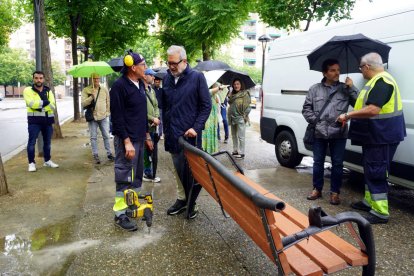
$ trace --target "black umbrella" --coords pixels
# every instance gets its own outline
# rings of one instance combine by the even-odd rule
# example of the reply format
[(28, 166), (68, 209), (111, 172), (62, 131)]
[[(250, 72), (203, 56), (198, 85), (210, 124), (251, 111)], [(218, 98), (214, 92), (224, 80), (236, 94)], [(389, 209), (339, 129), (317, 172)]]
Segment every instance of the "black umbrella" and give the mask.
[(161, 79), (163, 79), (166, 74), (167, 74), (167, 69), (169, 68), (165, 67), (160, 67), (152, 69), (156, 72), (155, 77)]
[(248, 74), (243, 72), (232, 69), (228, 69), (230, 70), (226, 70), (224, 74), (219, 78), (218, 82), (225, 85), (232, 85), (234, 79), (239, 79), (244, 83), (245, 89), (249, 89), (255, 86), (256, 85), (255, 83)]
[(112, 59), (108, 62), (107, 63), (111, 66), (113, 70), (117, 72), (121, 71), (121, 68), (122, 70), (124, 64), (123, 59), (123, 57), (117, 57), (119, 58), (114, 58)]
[(335, 36), (325, 43), (314, 50), (307, 56), (311, 70), (322, 71), (322, 64), (325, 60), (330, 58), (338, 60), (342, 73), (355, 73), (359, 72), (360, 60), (362, 56), (371, 52), (376, 52), (381, 56), (384, 63), (388, 63), (388, 58), (391, 47), (380, 41), (369, 38), (361, 34), (354, 34), (356, 35), (340, 36)]
[(209, 60), (207, 61), (203, 61), (198, 63), (193, 69), (201, 72), (204, 71), (220, 70), (224, 70), (231, 69), (231, 67), (227, 64), (223, 62), (214, 60)]

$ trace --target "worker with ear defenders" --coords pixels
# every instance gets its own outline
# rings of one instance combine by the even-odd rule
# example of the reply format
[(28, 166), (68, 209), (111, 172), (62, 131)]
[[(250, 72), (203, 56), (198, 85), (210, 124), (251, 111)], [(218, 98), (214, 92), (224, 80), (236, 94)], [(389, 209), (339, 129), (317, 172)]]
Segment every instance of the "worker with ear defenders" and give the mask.
[(140, 54), (130, 50), (124, 58), (124, 68), (121, 70), (122, 76), (116, 80), (111, 89), (110, 94), (110, 101), (111, 119), (113, 128), (115, 157), (114, 163), (116, 188), (115, 203), (113, 207), (115, 214), (115, 225), (127, 231), (133, 231), (137, 230), (137, 223), (128, 216), (129, 206), (125, 195), (132, 191), (139, 194), (142, 185), (143, 169), (143, 153), (144, 143), (151, 151), (153, 147), (150, 135), (148, 132), (147, 113), (147, 101), (145, 93), (145, 87), (143, 81), (144, 73), (147, 68), (144, 57)]

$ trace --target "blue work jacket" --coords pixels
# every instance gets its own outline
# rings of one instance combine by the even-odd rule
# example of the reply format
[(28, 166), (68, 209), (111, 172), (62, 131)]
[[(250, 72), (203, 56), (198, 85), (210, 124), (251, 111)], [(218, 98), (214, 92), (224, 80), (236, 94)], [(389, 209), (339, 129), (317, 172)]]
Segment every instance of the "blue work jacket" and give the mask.
[(148, 133), (147, 114), (147, 101), (145, 93), (145, 87), (143, 82), (139, 80), (139, 90), (137, 87), (132, 81), (125, 76), (121, 76), (113, 85), (110, 92), (110, 105), (113, 134), (119, 136), (123, 140), (127, 138), (134, 142), (145, 140), (147, 131)]

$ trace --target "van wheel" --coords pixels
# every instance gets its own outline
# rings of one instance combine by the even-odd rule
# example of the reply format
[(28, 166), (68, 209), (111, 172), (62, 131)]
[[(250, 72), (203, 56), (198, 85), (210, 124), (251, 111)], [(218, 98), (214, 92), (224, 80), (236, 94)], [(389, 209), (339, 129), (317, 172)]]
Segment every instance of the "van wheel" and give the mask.
[(296, 140), (293, 134), (289, 131), (284, 130), (279, 133), (276, 138), (275, 143), (275, 151), (278, 162), (283, 166), (291, 168), (295, 167), (301, 163), (303, 157), (298, 151)]

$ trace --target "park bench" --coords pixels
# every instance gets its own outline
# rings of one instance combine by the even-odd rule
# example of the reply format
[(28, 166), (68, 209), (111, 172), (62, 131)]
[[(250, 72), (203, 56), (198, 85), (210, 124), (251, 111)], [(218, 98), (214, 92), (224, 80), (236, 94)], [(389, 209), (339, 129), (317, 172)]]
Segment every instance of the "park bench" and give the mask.
[[(362, 275), (375, 275), (375, 248), (371, 225), (359, 214), (355, 212), (345, 212), (332, 216), (327, 215), (319, 206), (310, 208), (308, 217), (245, 176), (229, 154), (225, 152), (218, 154), (226, 154), (236, 168), (234, 172), (226, 167), (213, 156), (208, 154), (189, 144), (181, 137), (179, 142), (184, 148), (184, 153), (192, 174), (197, 185), (201, 185), (218, 203), (222, 210), (224, 215), (229, 215), (275, 264), (279, 275), (286, 275), (294, 273), (298, 275), (321, 275), (333, 273), (353, 266), (362, 266)], [(341, 224), (345, 224), (358, 245), (358, 248), (328, 230)], [(353, 227), (353, 223), (359, 227), (357, 232)]]

